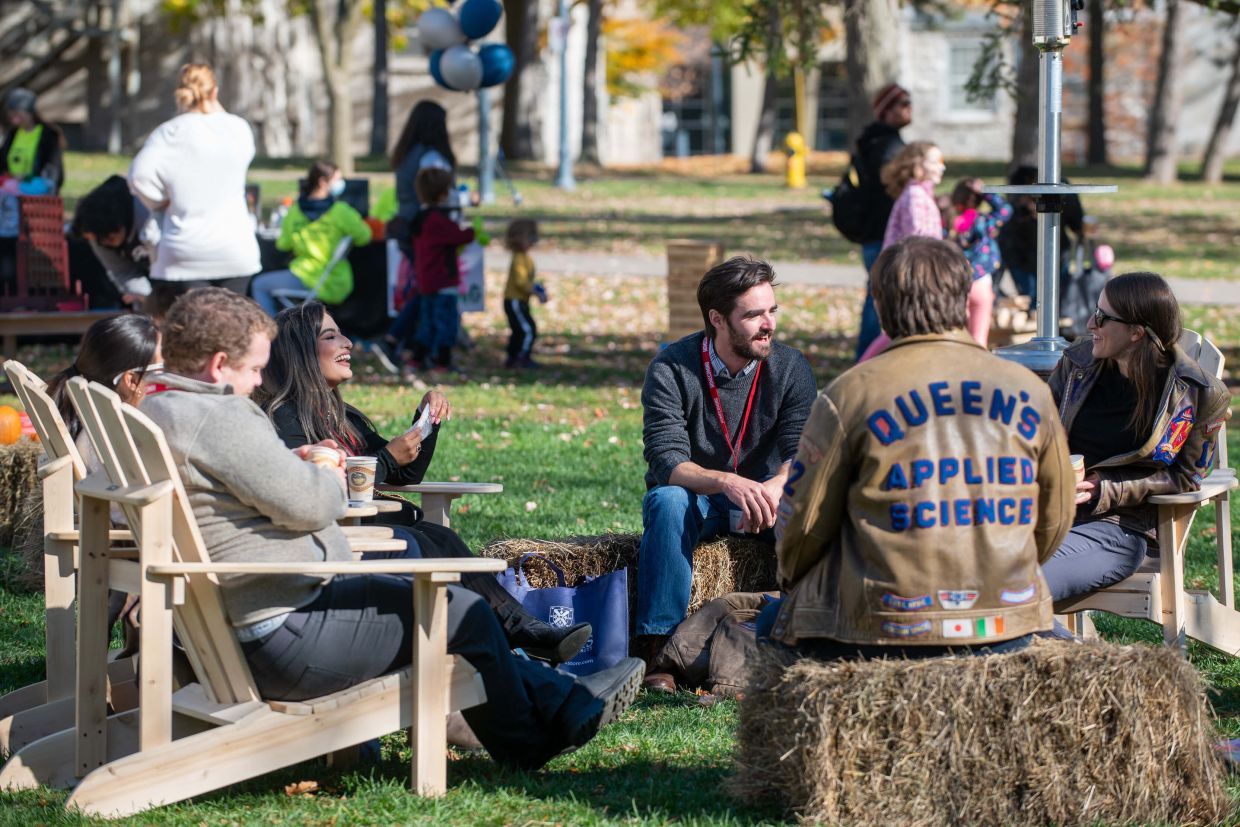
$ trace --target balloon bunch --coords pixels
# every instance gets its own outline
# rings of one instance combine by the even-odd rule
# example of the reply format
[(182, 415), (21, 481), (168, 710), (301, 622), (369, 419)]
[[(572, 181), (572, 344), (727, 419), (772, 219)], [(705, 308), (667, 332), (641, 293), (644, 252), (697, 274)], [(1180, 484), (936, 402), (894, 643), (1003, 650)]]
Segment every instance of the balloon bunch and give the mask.
[(501, 18), (503, 10), (499, 0), (464, 0), (457, 15), (444, 8), (431, 8), (420, 16), (417, 25), (422, 45), (430, 50), (429, 65), (432, 78), (441, 86), (449, 90), (466, 91), (489, 87), (504, 83), (513, 71), (514, 55), (507, 45), (495, 43), (486, 44), (475, 50), (470, 42), (488, 35)]

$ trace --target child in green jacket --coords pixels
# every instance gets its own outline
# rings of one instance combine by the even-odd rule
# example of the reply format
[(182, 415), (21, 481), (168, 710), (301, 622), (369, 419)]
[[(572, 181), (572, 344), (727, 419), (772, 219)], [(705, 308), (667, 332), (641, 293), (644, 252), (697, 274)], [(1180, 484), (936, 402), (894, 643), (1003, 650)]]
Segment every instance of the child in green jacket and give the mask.
[[(277, 249), (295, 254), (288, 269), (263, 273), (254, 279), (251, 288), (254, 300), (273, 317), (279, 311), (273, 291), (287, 289), (314, 289), (342, 238), (351, 237), (354, 245), (365, 245), (371, 241), (371, 230), (357, 210), (338, 198), (343, 193), (345, 183), (337, 167), (332, 163), (320, 160), (313, 164), (307, 174), (304, 192), (282, 221), (280, 235), (276, 242)], [(347, 257), (340, 260), (322, 282), (315, 297), (327, 305), (341, 304), (353, 291), (353, 273)]]

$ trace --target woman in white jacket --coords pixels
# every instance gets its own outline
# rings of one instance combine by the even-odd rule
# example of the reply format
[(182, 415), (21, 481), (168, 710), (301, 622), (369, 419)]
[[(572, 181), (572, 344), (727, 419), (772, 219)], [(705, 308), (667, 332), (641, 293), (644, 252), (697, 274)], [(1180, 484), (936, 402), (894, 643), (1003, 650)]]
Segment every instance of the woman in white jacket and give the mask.
[(175, 97), (181, 114), (155, 128), (134, 160), (129, 171), (130, 190), (153, 212), (162, 214), (160, 242), (150, 275), (153, 302), (164, 307), (177, 295), (199, 286), (222, 286), (245, 296), (251, 277), (261, 269), (259, 249), (245, 201), (245, 177), (256, 152), (251, 126), (241, 117), (226, 112), (218, 100), (218, 88), (213, 70), (205, 64), (188, 64), (182, 67)]

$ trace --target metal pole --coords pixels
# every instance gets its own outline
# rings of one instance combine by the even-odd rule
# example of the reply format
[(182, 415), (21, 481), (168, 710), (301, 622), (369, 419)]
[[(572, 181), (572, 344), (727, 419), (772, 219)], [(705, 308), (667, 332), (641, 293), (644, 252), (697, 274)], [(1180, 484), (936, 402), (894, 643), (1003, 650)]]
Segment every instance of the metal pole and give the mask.
[(111, 26), (109, 55), (107, 65), (107, 75), (109, 84), (110, 106), (110, 120), (107, 144), (109, 154), (120, 154), (122, 147), (122, 132), (121, 123), (123, 115), (122, 88), (122, 57), (121, 52), (123, 35), (122, 28), (122, 0), (111, 0)]
[(568, 0), (559, 0), (558, 16), (561, 22), (563, 38), (560, 44), (559, 77), (560, 110), (559, 135), (559, 165), (555, 185), (562, 190), (570, 191), (575, 189), (575, 183), (570, 152), (569, 141), (568, 86), (568, 36), (571, 25), (571, 19), (569, 13)]
[(495, 204), (495, 172), (494, 159), (490, 142), (490, 119), (491, 113), (490, 90), (482, 87), (477, 93), (479, 132), (479, 196), (482, 204)]
[[(1062, 84), (1063, 53), (1061, 49), (1045, 49), (1040, 51), (1039, 180), (1040, 184), (1058, 184), (1062, 181), (1060, 161), (1061, 154)], [(1061, 236), (1062, 202), (1053, 205), (1058, 209), (1045, 209), (1040, 202), (1037, 217), (1037, 233), (1039, 273), (1037, 335), (1041, 338), (1053, 339), (1059, 336), (1059, 274), (1061, 263)]]

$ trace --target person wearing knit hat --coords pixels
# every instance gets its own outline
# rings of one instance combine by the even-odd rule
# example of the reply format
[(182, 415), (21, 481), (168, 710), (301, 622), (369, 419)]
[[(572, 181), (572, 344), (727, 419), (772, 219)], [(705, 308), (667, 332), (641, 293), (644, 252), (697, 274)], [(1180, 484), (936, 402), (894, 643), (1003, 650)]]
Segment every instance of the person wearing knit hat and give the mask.
[[(887, 222), (894, 202), (881, 182), (881, 169), (906, 145), (899, 131), (912, 122), (912, 101), (908, 90), (892, 81), (880, 88), (871, 101), (875, 120), (867, 126), (857, 140), (853, 161), (860, 180), (858, 188), (864, 205), (865, 219), (861, 236), (862, 258), (867, 274), (882, 248)], [(872, 299), (867, 292), (863, 308), (856, 357), (860, 357), (882, 331)]]
[(0, 175), (8, 175), (26, 182), (36, 178), (44, 179), (54, 195), (63, 183), (62, 134), (58, 128), (45, 122), (37, 111), (35, 93), (28, 89), (17, 87), (9, 91), (4, 101), (6, 133), (0, 151)]

